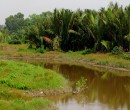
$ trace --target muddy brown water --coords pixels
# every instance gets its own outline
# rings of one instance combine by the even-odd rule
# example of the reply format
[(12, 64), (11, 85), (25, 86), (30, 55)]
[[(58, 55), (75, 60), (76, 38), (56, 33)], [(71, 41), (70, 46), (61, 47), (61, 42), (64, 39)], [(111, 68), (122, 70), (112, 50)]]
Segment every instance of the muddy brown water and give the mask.
[(72, 65), (56, 63), (49, 63), (45, 61), (39, 60), (24, 60), (22, 59), (21, 61), (27, 62), (47, 68), (58, 72), (61, 74), (66, 78), (73, 83), (80, 79), (82, 77), (86, 78), (87, 80), (87, 89), (80, 93), (76, 94), (68, 93), (70, 94), (64, 94), (57, 96), (53, 96), (47, 98), (51, 100), (55, 103), (55, 104), (59, 110), (130, 110), (130, 77), (128, 76), (123, 76), (123, 77), (116, 75), (111, 74), (113, 73), (101, 73), (95, 70), (87, 68), (87, 67)]

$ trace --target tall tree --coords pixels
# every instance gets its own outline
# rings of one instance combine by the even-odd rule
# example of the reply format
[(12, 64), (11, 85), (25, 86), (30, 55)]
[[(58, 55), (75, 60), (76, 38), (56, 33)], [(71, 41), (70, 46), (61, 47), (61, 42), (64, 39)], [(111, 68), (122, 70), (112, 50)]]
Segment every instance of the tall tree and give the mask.
[(23, 14), (19, 12), (20, 13), (18, 13), (15, 15), (14, 16), (12, 15), (5, 19), (6, 28), (11, 32), (17, 32), (17, 30), (24, 26), (24, 14)]

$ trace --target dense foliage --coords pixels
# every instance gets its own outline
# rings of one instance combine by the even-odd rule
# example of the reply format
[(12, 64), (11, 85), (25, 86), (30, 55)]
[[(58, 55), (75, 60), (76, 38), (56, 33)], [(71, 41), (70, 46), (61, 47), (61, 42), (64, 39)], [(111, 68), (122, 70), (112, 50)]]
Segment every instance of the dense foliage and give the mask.
[[(79, 10), (73, 12), (73, 11), (67, 9), (63, 9), (59, 10), (55, 9), (54, 12), (43, 12), (42, 14), (38, 15), (34, 14), (30, 16), (26, 19), (22, 18), (25, 16), (23, 14), (19, 13), (13, 16), (6, 18), (6, 29), (9, 30), (10, 35), (9, 39), (14, 40), (14, 39), (20, 41), (21, 43), (25, 43), (29, 42), (31, 48), (34, 44), (36, 48), (40, 48), (44, 47), (45, 49), (47, 48), (55, 50), (72, 51), (77, 51), (87, 49), (92, 49), (93, 51), (110, 52), (115, 46), (120, 47), (121, 47), (126, 51), (130, 50), (130, 5), (124, 8), (116, 3), (117, 4), (110, 3), (110, 4), (107, 9), (103, 8), (102, 8), (98, 11), (93, 10), (89, 10), (87, 9), (83, 11), (79, 9)], [(0, 39), (2, 35), (3, 34), (0, 34)]]

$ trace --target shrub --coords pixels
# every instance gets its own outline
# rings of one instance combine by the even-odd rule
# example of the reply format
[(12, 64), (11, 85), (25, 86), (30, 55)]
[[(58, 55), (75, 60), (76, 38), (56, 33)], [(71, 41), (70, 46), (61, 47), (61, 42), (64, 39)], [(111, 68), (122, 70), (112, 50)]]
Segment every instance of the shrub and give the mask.
[(35, 52), (40, 53), (44, 53), (44, 48), (41, 47), (35, 50), (37, 51)]
[(121, 47), (115, 46), (112, 51), (112, 54), (117, 54), (115, 55), (120, 54), (122, 53), (122, 51)]
[(11, 44), (21, 44), (21, 41), (17, 40), (9, 40), (8, 43)]
[(81, 77), (76, 83), (76, 87), (78, 87), (82, 88), (82, 87), (86, 86), (87, 81), (88, 80), (83, 77)]
[(82, 52), (82, 56), (83, 55), (94, 53), (95, 52), (91, 49), (86, 49)]
[(128, 54), (123, 54), (122, 58), (125, 59), (130, 60), (130, 55)]

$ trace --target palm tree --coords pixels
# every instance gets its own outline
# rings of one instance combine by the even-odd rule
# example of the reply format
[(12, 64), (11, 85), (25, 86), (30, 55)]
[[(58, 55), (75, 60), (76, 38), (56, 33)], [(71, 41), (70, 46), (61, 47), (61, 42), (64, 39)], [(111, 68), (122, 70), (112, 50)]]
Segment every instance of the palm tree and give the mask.
[(126, 11), (128, 19), (128, 31), (129, 31), (128, 35), (125, 36), (125, 37), (129, 43), (129, 52), (130, 50), (130, 4), (126, 9)]

